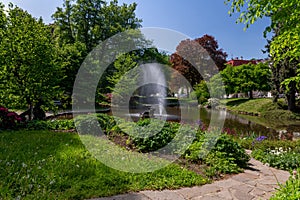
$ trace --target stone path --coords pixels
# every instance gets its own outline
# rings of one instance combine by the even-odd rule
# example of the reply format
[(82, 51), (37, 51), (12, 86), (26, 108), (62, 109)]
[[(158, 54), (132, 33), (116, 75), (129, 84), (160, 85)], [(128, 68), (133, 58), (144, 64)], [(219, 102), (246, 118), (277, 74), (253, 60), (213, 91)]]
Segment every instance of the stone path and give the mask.
[(213, 182), (213, 183), (201, 186), (197, 186), (190, 188), (183, 188), (175, 190), (151, 191), (143, 191), (136, 193), (130, 193), (111, 197), (92, 199), (95, 200), (184, 200), (188, 199), (195, 200), (261, 200), (269, 199), (278, 187), (278, 182), (284, 184), (291, 175), (287, 172), (269, 167), (256, 160), (252, 159), (249, 162), (250, 169), (247, 169), (242, 173), (235, 175), (228, 179)]

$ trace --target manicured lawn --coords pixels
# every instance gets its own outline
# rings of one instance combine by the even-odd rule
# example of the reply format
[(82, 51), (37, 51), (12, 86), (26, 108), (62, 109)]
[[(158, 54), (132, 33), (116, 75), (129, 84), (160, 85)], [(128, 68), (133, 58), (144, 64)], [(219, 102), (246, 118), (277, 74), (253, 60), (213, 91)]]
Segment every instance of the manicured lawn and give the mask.
[(200, 185), (209, 181), (198, 174), (187, 170), (176, 164), (172, 164), (162, 169), (149, 173), (127, 173), (112, 169), (106, 166), (96, 159), (92, 157), (80, 140), (79, 136), (74, 133), (64, 133), (48, 131), (6, 131), (0, 133), (0, 180), (0, 199), (12, 199), (16, 198), (27, 199), (84, 199), (93, 197), (106, 196), (134, 191), (149, 189), (161, 189), (168, 188), (172, 189), (187, 186)]
[(287, 110), (287, 106), (284, 100), (285, 99), (279, 99), (278, 103), (274, 103), (273, 104), (272, 99), (267, 98), (251, 99), (238, 98), (238, 99), (234, 98), (236, 99), (229, 99), (221, 100), (221, 101), (224, 105), (225, 103), (227, 108), (231, 111), (241, 113), (246, 113), (254, 115), (256, 115), (256, 114), (269, 119), (279, 119), (286, 120), (297, 119), (300, 117), (299, 116)]

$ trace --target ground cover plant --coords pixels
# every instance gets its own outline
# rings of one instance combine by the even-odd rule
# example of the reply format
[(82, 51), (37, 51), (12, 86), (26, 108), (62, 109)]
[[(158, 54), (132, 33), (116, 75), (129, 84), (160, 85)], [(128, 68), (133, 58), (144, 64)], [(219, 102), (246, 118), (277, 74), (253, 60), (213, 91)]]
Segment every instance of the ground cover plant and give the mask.
[[(0, 165), (1, 169), (0, 174), (1, 181), (0, 186), (0, 199), (83, 199), (102, 196), (109, 196), (117, 194), (148, 189), (158, 190), (167, 188), (172, 189), (208, 183), (213, 178), (220, 178), (223, 174), (240, 172), (247, 162), (248, 158), (243, 148), (229, 136), (222, 135), (216, 146), (205, 159), (196, 154), (201, 151), (201, 142), (206, 134), (201, 129), (197, 134), (196, 138), (189, 150), (176, 162), (156, 171), (149, 173), (127, 173), (109, 168), (93, 157), (83, 144), (76, 132), (69, 132), (64, 130), (74, 130), (74, 120), (50, 120), (48, 121), (37, 121), (31, 122), (18, 131), (0, 131)], [(161, 132), (163, 134), (158, 134), (144, 140), (140, 140), (125, 133), (117, 126), (113, 118), (107, 115), (99, 114), (97, 118), (104, 132), (108, 137), (122, 148), (132, 152), (142, 152), (146, 153), (161, 147), (161, 143), (169, 143), (180, 124), (171, 122), (166, 123)], [(81, 116), (76, 123), (80, 122), (77, 127), (91, 127), (93, 122), (89, 116)], [(140, 128), (149, 124), (149, 120), (144, 120), (137, 123)], [(196, 166), (196, 170), (192, 171), (188, 169), (189, 164)], [(131, 128), (130, 123), (122, 125)], [(183, 130), (189, 132), (191, 128), (187, 128)], [(137, 164), (141, 163), (137, 156)]]

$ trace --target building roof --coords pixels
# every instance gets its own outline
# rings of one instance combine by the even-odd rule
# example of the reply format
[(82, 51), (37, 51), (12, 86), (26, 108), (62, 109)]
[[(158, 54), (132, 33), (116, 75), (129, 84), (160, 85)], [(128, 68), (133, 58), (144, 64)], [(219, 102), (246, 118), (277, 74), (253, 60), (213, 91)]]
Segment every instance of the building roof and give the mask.
[(249, 60), (235, 59), (231, 59), (233, 60), (229, 60), (226, 64), (228, 64), (233, 66), (237, 66), (250, 63), (255, 64), (259, 63), (258, 62), (257, 60)]

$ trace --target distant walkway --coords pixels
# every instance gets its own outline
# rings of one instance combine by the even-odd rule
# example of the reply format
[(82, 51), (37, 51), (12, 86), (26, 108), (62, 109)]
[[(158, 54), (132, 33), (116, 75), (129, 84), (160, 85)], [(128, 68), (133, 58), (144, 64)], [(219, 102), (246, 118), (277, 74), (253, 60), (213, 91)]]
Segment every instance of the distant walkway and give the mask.
[(213, 183), (201, 186), (197, 186), (190, 188), (183, 188), (175, 190), (151, 191), (143, 191), (110, 197), (92, 199), (95, 200), (188, 200), (186, 199), (196, 200), (266, 200), (270, 198), (275, 191), (275, 188), (278, 188), (278, 182), (284, 184), (291, 175), (287, 172), (269, 167), (252, 158), (249, 162), (250, 169), (247, 169), (242, 173), (233, 176), (228, 179), (213, 182)]

